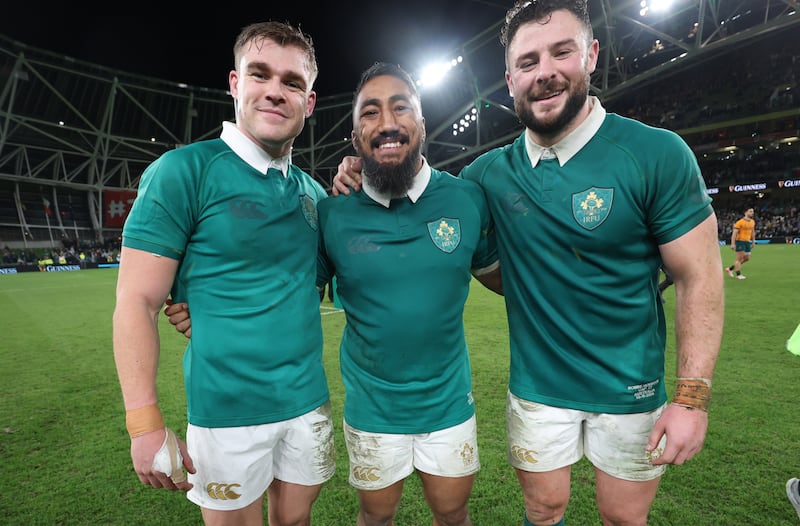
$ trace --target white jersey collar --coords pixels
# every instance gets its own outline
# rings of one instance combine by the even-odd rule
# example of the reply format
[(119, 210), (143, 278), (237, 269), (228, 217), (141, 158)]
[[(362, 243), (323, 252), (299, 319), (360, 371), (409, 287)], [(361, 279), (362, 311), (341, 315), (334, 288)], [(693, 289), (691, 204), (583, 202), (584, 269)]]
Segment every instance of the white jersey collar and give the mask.
[[(430, 180), (431, 174), (431, 169), (426, 159), (422, 157), (423, 163), (421, 168), (413, 178), (412, 186), (407, 193), (407, 197), (415, 204), (425, 190)], [(368, 179), (362, 175), (363, 189), (371, 199), (387, 208), (388, 208), (392, 197), (378, 192), (375, 188), (370, 185)]]
[(532, 166), (536, 167), (541, 159), (556, 157), (562, 167), (587, 144), (600, 128), (606, 116), (606, 112), (597, 97), (589, 96), (590, 112), (586, 119), (576, 128), (560, 141), (549, 148), (542, 147), (534, 142), (529, 133), (525, 132), (525, 146)]
[(286, 178), (291, 160), (291, 154), (278, 158), (272, 158), (268, 153), (258, 146), (243, 133), (239, 130), (233, 122), (224, 121), (222, 131), (220, 137), (239, 157), (256, 170), (263, 174), (267, 173), (268, 169), (273, 168), (280, 170), (281, 174)]

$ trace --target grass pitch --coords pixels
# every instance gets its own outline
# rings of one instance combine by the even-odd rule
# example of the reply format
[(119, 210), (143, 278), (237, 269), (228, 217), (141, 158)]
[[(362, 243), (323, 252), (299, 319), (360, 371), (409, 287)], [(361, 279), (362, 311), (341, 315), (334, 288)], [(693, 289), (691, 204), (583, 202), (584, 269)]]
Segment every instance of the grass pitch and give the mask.
[[(56, 525), (201, 524), (200, 511), (181, 494), (154, 490), (140, 484), (131, 467), (121, 397), (112, 354), (111, 329), (116, 273), (114, 269), (74, 272), (0, 275), (0, 475), (6, 486), (0, 494), (0, 525)], [(800, 245), (758, 245), (743, 270), (748, 280), (726, 279), (726, 326), (714, 383), (709, 431), (704, 450), (686, 465), (668, 468), (650, 515), (650, 525), (796, 525), (798, 519), (784, 492), (785, 480), (800, 474), (798, 399), (800, 395), (800, 358), (786, 351), (785, 343), (800, 321)], [(508, 337), (502, 299), (475, 283), (464, 315), (472, 361), (482, 466), (469, 504), (474, 524), (482, 526), (509, 526), (522, 524), (523, 503), (514, 473), (505, 460), (504, 405), (508, 374)], [(326, 299), (321, 306), (326, 344), (325, 361), (330, 381), (337, 434), (337, 474), (323, 489), (314, 511), (314, 526), (349, 526), (355, 523), (358, 496), (347, 483), (347, 457), (341, 433), (343, 391), (338, 368), (338, 341), (345, 318)], [(169, 426), (185, 435), (185, 402), (180, 362), (185, 342), (162, 318), (159, 388), (162, 409)], [(584, 460), (573, 469), (572, 498), (565, 518), (568, 525), (598, 525), (592, 468)], [(408, 478), (396, 525), (425, 526), (432, 522), (417, 477)], [(671, 336), (667, 356), (668, 386), (674, 383), (674, 341)], [(666, 290), (668, 322), (673, 318), (674, 289)], [(734, 261), (731, 247), (721, 247), (724, 264)]]

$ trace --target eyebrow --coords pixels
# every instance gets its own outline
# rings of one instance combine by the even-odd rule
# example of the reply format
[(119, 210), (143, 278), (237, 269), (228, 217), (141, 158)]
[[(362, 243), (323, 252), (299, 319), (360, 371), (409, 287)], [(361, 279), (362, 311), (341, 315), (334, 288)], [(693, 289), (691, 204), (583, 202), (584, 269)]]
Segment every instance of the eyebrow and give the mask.
[[(548, 46), (547, 45), (547, 49), (559, 48), (564, 46), (573, 45), (578, 45), (578, 41), (572, 38), (568, 38), (560, 41), (555, 42)], [(526, 53), (519, 55), (518, 60), (522, 58), (527, 58), (533, 56), (538, 56), (540, 53), (537, 51), (531, 51)]]
[(268, 62), (262, 61), (253, 61), (248, 64), (247, 70), (249, 71), (256, 70), (260, 72), (265, 72), (271, 75), (279, 77), (286, 80), (296, 81), (306, 86), (306, 79), (303, 74), (294, 70), (289, 70), (282, 72), (277, 72)]
[[(400, 101), (411, 103), (413, 98), (409, 95), (397, 94), (389, 97), (389, 102), (392, 103)], [(370, 106), (379, 106), (381, 103), (381, 99), (375, 98), (369, 98), (371, 99), (366, 99), (361, 103), (361, 107)]]

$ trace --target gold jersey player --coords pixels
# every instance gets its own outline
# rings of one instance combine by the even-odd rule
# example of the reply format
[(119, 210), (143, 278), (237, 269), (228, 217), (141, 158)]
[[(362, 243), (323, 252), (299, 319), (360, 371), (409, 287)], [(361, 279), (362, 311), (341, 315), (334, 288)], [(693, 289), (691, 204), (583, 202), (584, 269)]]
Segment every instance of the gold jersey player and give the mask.
[(735, 222), (732, 232), (731, 239), (731, 247), (735, 252), (736, 260), (732, 265), (726, 268), (728, 275), (733, 278), (740, 279), (747, 279), (741, 272), (741, 266), (750, 259), (751, 251), (755, 243), (755, 233), (754, 208), (749, 208), (744, 212), (744, 216)]

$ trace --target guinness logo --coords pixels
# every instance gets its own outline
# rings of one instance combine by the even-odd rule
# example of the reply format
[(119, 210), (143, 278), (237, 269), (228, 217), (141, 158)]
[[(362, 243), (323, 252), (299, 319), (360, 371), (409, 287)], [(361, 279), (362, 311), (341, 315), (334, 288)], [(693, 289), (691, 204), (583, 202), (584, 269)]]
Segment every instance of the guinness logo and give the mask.
[(206, 487), (207, 494), (213, 499), (218, 500), (233, 500), (238, 499), (241, 495), (233, 490), (236, 488), (240, 488), (241, 485), (237, 483), (228, 484), (224, 483), (210, 482)]

